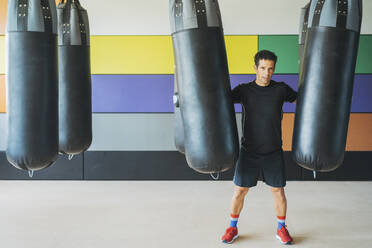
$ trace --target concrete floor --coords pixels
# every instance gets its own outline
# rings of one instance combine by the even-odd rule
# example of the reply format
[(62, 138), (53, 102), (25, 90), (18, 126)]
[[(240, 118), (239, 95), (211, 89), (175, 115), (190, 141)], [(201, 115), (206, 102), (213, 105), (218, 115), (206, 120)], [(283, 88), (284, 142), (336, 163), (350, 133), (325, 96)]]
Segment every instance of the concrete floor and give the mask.
[[(271, 194), (268, 188), (261, 183), (249, 192), (239, 223), (240, 238), (232, 245), (221, 244), (219, 240), (228, 224), (229, 207), (233, 186), (232, 182), (212, 181), (0, 181), (0, 247), (13, 248), (80, 248), (141, 247), (182, 248), (249, 247), (260, 248), (283, 247), (274, 237), (276, 222)], [(295, 241), (295, 247), (345, 247), (372, 248), (372, 182), (288, 182), (286, 189), (288, 201), (287, 225)]]

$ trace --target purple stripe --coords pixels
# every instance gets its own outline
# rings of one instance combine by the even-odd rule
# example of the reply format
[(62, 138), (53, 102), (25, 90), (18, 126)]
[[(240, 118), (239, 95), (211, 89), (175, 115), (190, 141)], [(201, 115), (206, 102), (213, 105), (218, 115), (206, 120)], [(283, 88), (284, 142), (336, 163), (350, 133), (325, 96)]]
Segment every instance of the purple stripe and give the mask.
[(173, 75), (92, 75), (92, 108), (93, 112), (126, 112), (130, 113), (147, 112), (173, 112)]
[[(93, 112), (100, 113), (110, 112), (117, 113), (168, 113), (173, 112), (172, 96), (173, 94), (173, 75), (92, 75), (92, 90)], [(367, 112), (372, 113), (372, 79), (372, 75), (356, 75), (355, 79), (354, 89), (351, 112)], [(298, 75), (274, 75), (273, 80), (285, 82), (297, 91), (298, 79)], [(245, 83), (255, 80), (255, 75), (230, 75), (232, 88), (236, 86), (240, 83)], [(295, 112), (295, 104), (285, 103), (283, 108), (284, 112), (291, 113)], [(237, 112), (241, 112), (241, 106), (236, 103), (235, 108)]]

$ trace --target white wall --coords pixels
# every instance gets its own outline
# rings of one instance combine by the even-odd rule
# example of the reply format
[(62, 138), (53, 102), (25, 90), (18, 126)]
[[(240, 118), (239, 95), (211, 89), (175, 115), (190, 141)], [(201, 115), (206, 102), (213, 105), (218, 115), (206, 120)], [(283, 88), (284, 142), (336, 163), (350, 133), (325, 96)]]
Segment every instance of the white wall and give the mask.
[[(107, 0), (103, 1), (89, 0), (81, 0), (82, 5), (87, 8), (90, 19), (91, 31), (91, 35), (170, 35), (170, 30), (169, 25), (168, 0)], [(222, 15), (225, 34), (235, 35), (240, 34), (298, 34), (300, 8), (310, 1), (308, 0), (219, 0)], [(364, 13), (362, 29), (362, 34), (372, 34), (372, 0), (364, 0)]]

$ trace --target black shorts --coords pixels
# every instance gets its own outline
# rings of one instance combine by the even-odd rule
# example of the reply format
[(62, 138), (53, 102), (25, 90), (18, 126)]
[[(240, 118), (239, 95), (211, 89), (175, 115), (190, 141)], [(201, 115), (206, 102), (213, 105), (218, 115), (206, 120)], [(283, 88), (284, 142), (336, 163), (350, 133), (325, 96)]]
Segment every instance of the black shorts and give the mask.
[(250, 153), (242, 147), (240, 151), (239, 158), (236, 164), (234, 178), (233, 180), (235, 185), (242, 187), (251, 187), (256, 186), (261, 172), (263, 180), (267, 185), (274, 187), (284, 187), (286, 184), (286, 179), (283, 152), (281, 149), (277, 151), (271, 153), (265, 154), (260, 154)]

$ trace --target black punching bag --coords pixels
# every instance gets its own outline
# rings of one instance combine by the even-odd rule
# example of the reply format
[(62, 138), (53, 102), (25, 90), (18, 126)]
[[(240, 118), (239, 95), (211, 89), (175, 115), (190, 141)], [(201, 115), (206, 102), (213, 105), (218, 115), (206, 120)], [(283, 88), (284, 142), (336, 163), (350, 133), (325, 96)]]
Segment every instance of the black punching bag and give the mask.
[(182, 153), (185, 153), (184, 142), (184, 133), (183, 122), (180, 109), (179, 98), (178, 84), (177, 80), (177, 76), (175, 73), (174, 78), (174, 94), (173, 98), (174, 108), (174, 118), (175, 116), (174, 125), (174, 137), (175, 145), (178, 151)]
[(362, 13), (362, 0), (314, 0), (310, 2), (309, 10), (307, 31), (300, 69), (299, 86), (293, 137), (293, 159), (301, 166), (309, 170), (325, 172), (334, 170), (343, 162), (351, 104), (354, 77)]
[(8, 0), (7, 31), (6, 35), (7, 43), (7, 72), (8, 140), (6, 153), (8, 161), (17, 168), (32, 171), (46, 168), (56, 160), (58, 155), (58, 84), (57, 51), (57, 25), (56, 6), (54, 0)]
[(88, 16), (86, 10), (82, 8), (78, 0), (64, 0), (59, 4), (57, 9), (58, 17), (58, 29), (59, 75), (59, 151), (62, 153), (73, 155), (83, 152), (89, 148), (92, 140), (92, 121), (91, 98), (91, 83), (90, 60), (90, 44)]
[(238, 148), (239, 148), (235, 114), (232, 101), (227, 60), (221, 17), (217, 0), (207, 0), (203, 1), (193, 0), (170, 0), (170, 17), (176, 68), (175, 73), (177, 77), (180, 109), (184, 132), (184, 146), (186, 158), (190, 167), (201, 173), (212, 173), (225, 171), (233, 167), (238, 156)]

